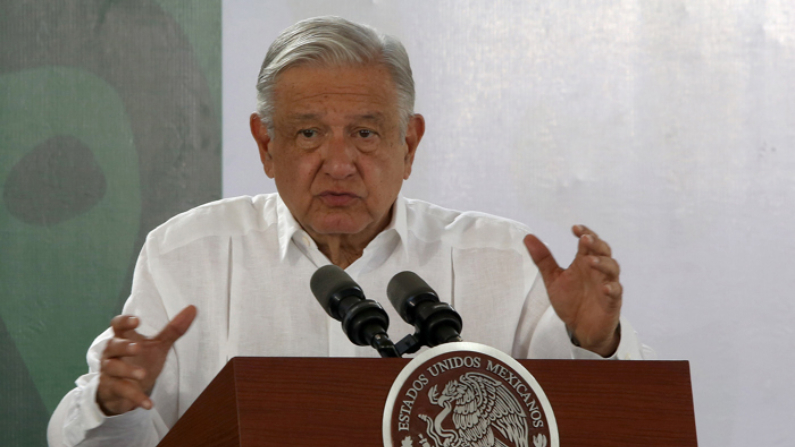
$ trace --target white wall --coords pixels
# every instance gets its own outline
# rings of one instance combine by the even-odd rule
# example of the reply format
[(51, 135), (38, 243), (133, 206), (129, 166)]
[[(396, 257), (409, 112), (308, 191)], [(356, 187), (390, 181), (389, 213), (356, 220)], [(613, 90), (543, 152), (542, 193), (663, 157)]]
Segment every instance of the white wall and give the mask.
[(530, 224), (564, 264), (573, 256), (576, 241), (567, 234), (572, 223), (587, 223), (610, 242), (622, 266), (626, 314), (661, 358), (690, 360), (700, 446), (792, 446), (795, 440), (789, 425), (795, 418), (794, 356), (795, 324), (794, 276), (789, 272), (795, 252), (795, 155), (795, 3), (788, 1), (748, 1), (706, 0), (428, 2), (424, 1), (225, 1), (224, 5), (224, 195), (229, 196), (273, 191), (275, 186), (262, 175), (255, 146), (248, 133), (248, 115), (254, 108), (256, 74), (269, 44), (281, 30), (303, 17), (332, 14), (367, 23), (402, 40), (411, 55), (418, 95), (416, 110), (424, 114), (429, 126), (404, 194), (458, 209), (472, 209), (505, 216)]

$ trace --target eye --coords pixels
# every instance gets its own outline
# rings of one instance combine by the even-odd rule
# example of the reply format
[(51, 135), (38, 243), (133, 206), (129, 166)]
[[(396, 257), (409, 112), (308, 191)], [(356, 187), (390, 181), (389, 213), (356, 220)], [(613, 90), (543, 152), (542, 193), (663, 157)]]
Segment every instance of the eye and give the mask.
[(320, 146), (324, 139), (324, 132), (318, 128), (304, 128), (302, 129), (298, 129), (295, 134), (295, 143), (296, 147), (308, 150), (314, 149)]
[(361, 138), (367, 139), (376, 136), (375, 132), (369, 129), (361, 129), (357, 131), (356, 132), (357, 136)]
[(301, 136), (305, 138), (313, 138), (317, 136), (319, 132), (315, 129), (300, 129), (298, 133), (300, 137)]

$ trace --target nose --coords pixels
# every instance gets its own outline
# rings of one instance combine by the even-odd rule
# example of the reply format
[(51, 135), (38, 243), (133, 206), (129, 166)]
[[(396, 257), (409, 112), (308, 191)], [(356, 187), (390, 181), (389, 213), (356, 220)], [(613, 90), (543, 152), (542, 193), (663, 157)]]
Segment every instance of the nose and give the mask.
[(323, 161), (323, 170), (334, 179), (344, 179), (356, 173), (357, 169), (355, 164), (356, 160), (357, 152), (350, 142), (346, 139), (342, 133), (334, 135), (327, 143), (325, 150), (325, 157)]

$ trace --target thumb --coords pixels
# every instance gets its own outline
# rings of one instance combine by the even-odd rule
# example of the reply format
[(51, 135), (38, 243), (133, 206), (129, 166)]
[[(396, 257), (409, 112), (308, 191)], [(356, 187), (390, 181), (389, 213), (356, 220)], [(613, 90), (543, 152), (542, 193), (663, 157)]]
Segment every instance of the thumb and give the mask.
[(157, 336), (156, 338), (164, 342), (169, 346), (171, 345), (185, 333), (191, 325), (197, 313), (196, 307), (192, 305), (188, 306), (175, 316), (163, 329)]
[(545, 282), (551, 281), (553, 275), (560, 270), (560, 268), (547, 246), (535, 236), (529, 233), (524, 239), (524, 243), (531, 257), (538, 268)]

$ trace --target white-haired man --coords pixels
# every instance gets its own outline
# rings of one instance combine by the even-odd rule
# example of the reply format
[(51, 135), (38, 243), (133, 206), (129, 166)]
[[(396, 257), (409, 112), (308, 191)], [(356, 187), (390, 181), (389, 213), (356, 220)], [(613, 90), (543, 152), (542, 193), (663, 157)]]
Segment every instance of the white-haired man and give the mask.
[[(456, 212), (399, 196), (403, 180), (408, 179), (425, 126), (423, 116), (413, 113), (414, 89), (408, 57), (399, 41), (337, 17), (305, 20), (284, 31), (269, 49), (258, 80), (259, 106), (249, 121), (266, 175), (276, 181), (278, 194), (229, 199), (205, 205), (174, 218), (149, 234), (137, 263), (132, 292), (122, 315), (113, 319), (110, 328), (96, 339), (88, 353), (89, 370), (55, 411), (48, 430), (51, 445), (155, 445), (232, 356), (373, 356), (375, 351), (350, 345), (338, 324), (329, 319), (311, 295), (308, 280), (318, 267), (331, 263), (342, 267), (374, 297), (382, 295), (391, 276), (403, 270), (416, 271), (460, 312), (465, 322), (463, 338), (493, 346), (519, 357), (596, 358), (602, 357), (643, 358), (646, 352), (620, 314), (622, 294), (618, 266), (608, 245), (589, 229), (576, 225), (572, 231), (579, 238), (577, 256), (567, 270), (559, 267), (545, 246), (520, 224), (484, 214)], [(412, 332), (388, 305), (394, 335)]]

